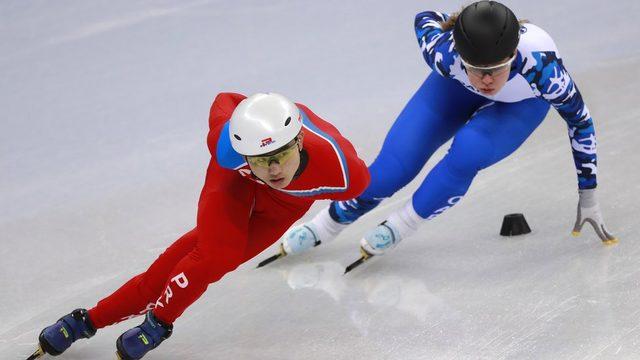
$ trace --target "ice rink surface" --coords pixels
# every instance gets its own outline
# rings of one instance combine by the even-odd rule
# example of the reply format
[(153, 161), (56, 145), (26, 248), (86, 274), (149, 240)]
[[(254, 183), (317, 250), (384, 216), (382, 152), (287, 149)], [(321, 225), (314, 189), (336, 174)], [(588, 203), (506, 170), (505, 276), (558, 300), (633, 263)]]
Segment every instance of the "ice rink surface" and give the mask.
[[(0, 359), (23, 359), (34, 349), (40, 329), (76, 307), (89, 307), (150, 264), (162, 250), (194, 225), (197, 201), (209, 156), (205, 144), (209, 106), (217, 92), (277, 91), (307, 105), (350, 137), (363, 158), (371, 163), (395, 117), (429, 72), (413, 34), (413, 17), (421, 10), (455, 11), (464, 4), (447, 1), (296, 1), (222, 0), (200, 1), (25, 1), (0, 2)], [(512, 1), (505, 2), (519, 16), (541, 26), (554, 37), (568, 68), (580, 88), (595, 120), (599, 148), (598, 193), (605, 220), (621, 243), (607, 248), (589, 228), (578, 239), (570, 236), (577, 205), (577, 183), (564, 121), (553, 111), (522, 148), (506, 160), (480, 173), (462, 203), (421, 228), (418, 236), (404, 241), (397, 249), (342, 277), (343, 267), (358, 257), (358, 237), (406, 200), (449, 145), (439, 150), (412, 184), (342, 233), (335, 242), (257, 270), (256, 262), (275, 252), (275, 245), (216, 284), (175, 323), (174, 335), (147, 357), (153, 359), (640, 359), (640, 110), (640, 26), (639, 1)], [(100, 331), (93, 339), (77, 343), (59, 359), (113, 359), (116, 336), (141, 321), (136, 319)], [(505, 238), (498, 235), (503, 214), (524, 212), (534, 232), (523, 237)], [(318, 203), (305, 219), (327, 204)]]

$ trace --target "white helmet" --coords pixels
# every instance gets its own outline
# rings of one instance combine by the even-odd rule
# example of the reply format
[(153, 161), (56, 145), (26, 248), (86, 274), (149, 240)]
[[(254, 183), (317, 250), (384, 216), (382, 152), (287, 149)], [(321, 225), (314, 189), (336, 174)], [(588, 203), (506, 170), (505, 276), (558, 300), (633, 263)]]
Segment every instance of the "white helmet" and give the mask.
[(265, 154), (284, 146), (295, 138), (302, 128), (302, 121), (299, 109), (295, 104), (283, 96), (275, 93), (257, 93), (246, 98), (236, 107), (230, 119), (229, 134), (233, 149), (240, 154), (248, 156)]

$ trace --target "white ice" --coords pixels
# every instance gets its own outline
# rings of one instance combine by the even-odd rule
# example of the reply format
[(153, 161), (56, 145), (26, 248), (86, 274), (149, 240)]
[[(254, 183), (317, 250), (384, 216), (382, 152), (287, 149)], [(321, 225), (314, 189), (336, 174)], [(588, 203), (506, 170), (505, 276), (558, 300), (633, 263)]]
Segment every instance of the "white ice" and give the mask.
[[(194, 225), (197, 200), (209, 156), (205, 144), (209, 106), (217, 92), (277, 91), (306, 104), (349, 136), (368, 163), (373, 160), (392, 121), (428, 73), (413, 34), (413, 16), (421, 10), (457, 11), (463, 3), (448, 1), (323, 0), (51, 1), (1, 1), (0, 6), (0, 359), (23, 359), (34, 349), (40, 329), (76, 307), (89, 307), (147, 266), (167, 246)], [(595, 119), (599, 145), (599, 199), (608, 226), (620, 239), (618, 246), (604, 247), (591, 230), (574, 239), (570, 235), (577, 203), (576, 178), (564, 121), (554, 112), (515, 155), (478, 175), (467, 197), (459, 205), (424, 226), (389, 255), (374, 260), (345, 277), (342, 268), (357, 258), (358, 238), (409, 197), (426, 173), (342, 234), (335, 242), (256, 270), (257, 261), (275, 252), (274, 246), (216, 284), (175, 323), (175, 334), (147, 357), (153, 359), (640, 359), (640, 248), (638, 224), (640, 217), (640, 96), (637, 88), (640, 81), (640, 3), (634, 0), (604, 1), (512, 1), (507, 2), (520, 17), (529, 19), (552, 34)], [(61, 359), (113, 359), (115, 337), (141, 320), (136, 319), (100, 331), (93, 339), (76, 343)], [(498, 233), (503, 214), (523, 211), (534, 231), (524, 237), (502, 238)], [(424, 169), (428, 171), (445, 152), (445, 145)], [(327, 203), (316, 204), (307, 218)]]

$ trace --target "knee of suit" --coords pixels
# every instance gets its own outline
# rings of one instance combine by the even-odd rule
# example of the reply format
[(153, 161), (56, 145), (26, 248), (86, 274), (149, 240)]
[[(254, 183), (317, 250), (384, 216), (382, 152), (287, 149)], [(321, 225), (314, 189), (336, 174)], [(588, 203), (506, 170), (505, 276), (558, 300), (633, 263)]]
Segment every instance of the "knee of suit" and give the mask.
[(191, 269), (191, 274), (187, 275), (191, 283), (192, 278), (195, 283), (208, 284), (214, 283), (220, 280), (224, 276), (229, 273), (235, 270), (242, 262), (235, 263), (226, 261), (216, 261), (218, 262), (213, 262), (201, 264), (197, 269)]
[(190, 258), (198, 263), (194, 264), (193, 268), (207, 283), (211, 283), (217, 281), (226, 274), (233, 271), (243, 263), (243, 256), (242, 252), (236, 251), (231, 252), (217, 251), (217, 252), (204, 256), (197, 256), (195, 259), (192, 255)]
[(136, 276), (136, 283), (139, 294), (145, 298), (151, 299), (158, 296), (164, 289), (166, 282), (166, 278), (153, 278), (148, 274), (144, 273)]
[(399, 159), (393, 153), (381, 153), (369, 167), (371, 179), (370, 184), (361, 197), (370, 199), (377, 198), (385, 198), (390, 197), (396, 192), (410, 182), (420, 169), (416, 171), (411, 171), (414, 169), (407, 169)]
[(475, 129), (467, 128), (463, 128), (456, 136), (452, 145), (445, 159), (448, 163), (448, 167), (452, 175), (463, 178), (473, 178), (481, 170), (489, 166), (494, 156), (494, 148), (491, 140), (489, 136)]
[(206, 279), (209, 284), (216, 282), (222, 278), (225, 275), (237, 269), (241, 263), (236, 263), (238, 264), (233, 264), (225, 266), (224, 265), (219, 267), (213, 266), (211, 270), (207, 272), (207, 277)]

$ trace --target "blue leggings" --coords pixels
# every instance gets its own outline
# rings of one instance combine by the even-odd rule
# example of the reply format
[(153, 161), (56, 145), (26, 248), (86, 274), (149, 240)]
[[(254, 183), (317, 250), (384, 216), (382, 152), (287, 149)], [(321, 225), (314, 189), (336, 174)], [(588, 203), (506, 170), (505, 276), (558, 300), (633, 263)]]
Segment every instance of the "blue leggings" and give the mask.
[(407, 104), (387, 134), (381, 151), (369, 168), (371, 175), (371, 182), (368, 188), (357, 200), (365, 204), (377, 203), (383, 198), (389, 197), (410, 182), (419, 172), (434, 152), (453, 136), (454, 140), (447, 154), (430, 172), (414, 194), (412, 200), (415, 211), (423, 218), (433, 218), (455, 204), (467, 191), (473, 179), (479, 171), (500, 161), (518, 149), (543, 120), (549, 109), (548, 103), (542, 99), (533, 98), (514, 103), (492, 103), (485, 98), (473, 93), (456, 81), (444, 78), (432, 72)]

